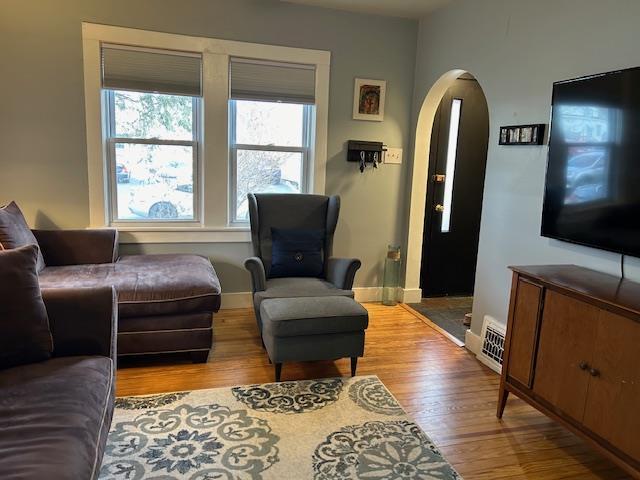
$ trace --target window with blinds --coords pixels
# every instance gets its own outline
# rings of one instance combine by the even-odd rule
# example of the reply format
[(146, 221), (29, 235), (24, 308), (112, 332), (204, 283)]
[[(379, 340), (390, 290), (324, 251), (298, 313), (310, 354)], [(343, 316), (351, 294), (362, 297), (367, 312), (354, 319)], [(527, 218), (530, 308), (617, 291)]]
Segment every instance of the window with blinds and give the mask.
[(107, 89), (152, 92), (176, 95), (202, 96), (202, 60), (200, 54), (171, 52), (159, 50), (109, 45), (103, 45), (101, 50), (102, 86)]
[(234, 100), (253, 100), (288, 103), (315, 104), (315, 67), (310, 65), (274, 62), (236, 58), (231, 58), (230, 65), (230, 97)]
[(198, 156), (200, 141), (199, 116), (202, 91), (202, 55), (114, 45), (103, 45), (101, 49), (101, 82), (107, 106), (107, 161), (110, 174), (109, 191), (112, 223), (195, 222), (199, 220), (198, 201)]
[(232, 222), (241, 223), (248, 221), (247, 193), (305, 193), (309, 191), (311, 129), (315, 116), (315, 68), (307, 65), (230, 58), (230, 163), (231, 178), (230, 201)]

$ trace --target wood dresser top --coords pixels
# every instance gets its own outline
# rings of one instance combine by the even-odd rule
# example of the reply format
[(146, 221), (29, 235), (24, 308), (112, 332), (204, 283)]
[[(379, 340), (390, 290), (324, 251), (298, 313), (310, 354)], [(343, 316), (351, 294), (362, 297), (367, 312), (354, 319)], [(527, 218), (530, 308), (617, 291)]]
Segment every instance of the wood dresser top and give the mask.
[(640, 284), (620, 277), (573, 265), (536, 265), (534, 266), (514, 266), (508, 267), (520, 275), (545, 286), (564, 291), (575, 296), (587, 297), (592, 303), (602, 308), (628, 314), (640, 319)]

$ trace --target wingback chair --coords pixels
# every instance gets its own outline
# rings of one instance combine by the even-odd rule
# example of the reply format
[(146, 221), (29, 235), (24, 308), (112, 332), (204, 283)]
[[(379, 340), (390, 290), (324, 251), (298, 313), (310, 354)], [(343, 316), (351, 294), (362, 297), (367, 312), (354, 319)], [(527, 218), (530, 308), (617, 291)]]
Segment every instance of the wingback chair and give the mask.
[[(260, 305), (264, 299), (279, 298), (337, 296), (353, 297), (352, 288), (356, 272), (361, 266), (360, 260), (353, 258), (332, 258), (333, 240), (339, 214), (340, 200), (339, 196), (330, 196), (303, 194), (250, 194), (248, 200), (253, 250), (253, 256), (245, 261), (245, 266), (252, 276), (254, 308), (258, 325), (261, 332)], [(295, 229), (324, 230), (323, 256), (324, 266), (322, 275), (318, 277), (295, 277), (273, 278), (270, 275), (271, 266), (272, 228), (283, 229)]]

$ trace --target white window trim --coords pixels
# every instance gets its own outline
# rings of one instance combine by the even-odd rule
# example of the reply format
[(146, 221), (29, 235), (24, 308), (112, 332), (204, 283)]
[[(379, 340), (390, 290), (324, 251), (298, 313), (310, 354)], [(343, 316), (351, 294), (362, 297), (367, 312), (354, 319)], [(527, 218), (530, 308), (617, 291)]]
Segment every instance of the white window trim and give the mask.
[(316, 103), (315, 123), (312, 127), (314, 135), (310, 154), (313, 167), (309, 180), (313, 193), (324, 194), (326, 174), (330, 52), (324, 51), (241, 42), (132, 29), (82, 22), (89, 198), (90, 228), (101, 228), (109, 225), (107, 182), (109, 178), (106, 162), (106, 133), (103, 129), (106, 110), (101, 89), (100, 71), (101, 65), (100, 49), (102, 42), (150, 48), (200, 53), (203, 59), (203, 107), (201, 127), (204, 131), (199, 176), (202, 188), (200, 199), (200, 224), (195, 227), (166, 226), (136, 227), (120, 227), (123, 243), (190, 243), (213, 242), (250, 242), (249, 227), (238, 228), (230, 224), (229, 211), (229, 139), (228, 135), (229, 57), (238, 57), (314, 65), (316, 73), (315, 91)]

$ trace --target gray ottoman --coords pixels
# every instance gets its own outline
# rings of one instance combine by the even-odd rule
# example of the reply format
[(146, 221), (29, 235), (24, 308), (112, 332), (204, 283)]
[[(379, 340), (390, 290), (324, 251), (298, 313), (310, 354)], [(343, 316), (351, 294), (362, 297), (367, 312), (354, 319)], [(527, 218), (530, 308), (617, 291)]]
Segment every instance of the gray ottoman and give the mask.
[(351, 375), (355, 375), (358, 357), (362, 356), (364, 351), (365, 331), (368, 325), (368, 311), (350, 297), (326, 297), (277, 298), (263, 300), (260, 307), (263, 341), (269, 357), (275, 368), (275, 380), (279, 382), (283, 362), (294, 361), (332, 360), (347, 357), (351, 357)]

